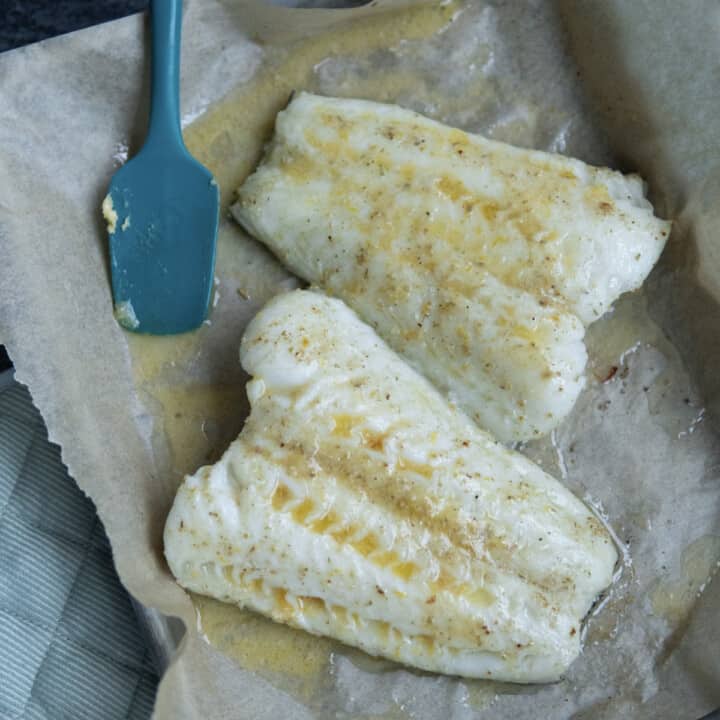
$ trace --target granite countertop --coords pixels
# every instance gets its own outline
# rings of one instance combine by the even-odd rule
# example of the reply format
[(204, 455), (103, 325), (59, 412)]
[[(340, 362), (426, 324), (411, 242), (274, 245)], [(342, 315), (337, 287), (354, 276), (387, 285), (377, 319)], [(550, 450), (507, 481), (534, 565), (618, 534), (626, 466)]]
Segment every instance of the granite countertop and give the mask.
[(0, 52), (75, 30), (128, 15), (147, 8), (148, 0), (77, 0), (4, 0), (0, 5)]

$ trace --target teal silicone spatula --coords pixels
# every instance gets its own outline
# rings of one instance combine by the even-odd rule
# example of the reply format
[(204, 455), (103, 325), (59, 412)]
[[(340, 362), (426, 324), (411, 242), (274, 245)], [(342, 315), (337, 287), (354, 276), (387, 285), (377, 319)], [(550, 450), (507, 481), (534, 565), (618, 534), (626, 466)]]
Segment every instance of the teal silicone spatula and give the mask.
[(197, 327), (206, 319), (213, 282), (219, 207), (219, 191), (211, 173), (190, 155), (183, 142), (179, 113), (179, 83), (182, 0), (151, 0), (152, 53), (152, 96), (148, 134), (142, 150), (114, 174), (102, 209), (108, 225), (112, 282), (116, 317), (125, 328), (139, 333), (170, 334), (185, 332)]

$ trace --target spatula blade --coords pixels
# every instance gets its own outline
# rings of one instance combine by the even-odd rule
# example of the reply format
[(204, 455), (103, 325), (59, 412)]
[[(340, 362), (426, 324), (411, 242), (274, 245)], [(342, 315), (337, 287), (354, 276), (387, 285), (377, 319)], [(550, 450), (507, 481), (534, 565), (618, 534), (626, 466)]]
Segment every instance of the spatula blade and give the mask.
[(151, 154), (143, 150), (114, 175), (102, 210), (108, 224), (112, 282), (116, 317), (122, 326), (134, 332), (153, 334), (174, 334), (196, 329), (206, 318), (213, 285), (216, 240), (219, 206), (219, 191), (211, 173), (188, 153)]

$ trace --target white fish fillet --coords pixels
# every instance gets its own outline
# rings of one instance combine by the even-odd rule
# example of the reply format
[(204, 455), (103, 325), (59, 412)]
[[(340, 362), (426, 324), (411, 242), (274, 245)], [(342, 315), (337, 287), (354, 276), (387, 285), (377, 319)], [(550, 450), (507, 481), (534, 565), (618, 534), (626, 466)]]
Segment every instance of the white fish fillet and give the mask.
[(165, 552), (172, 572), (185, 588), (249, 608), (309, 632), (330, 636), (367, 651), (430, 671), (520, 682), (555, 681), (580, 652), (580, 625), (596, 596), (611, 583), (617, 552), (605, 529), (581, 501), (529, 460), (494, 441), (395, 354), (389, 347), (342, 302), (310, 291), (297, 291), (275, 298), (254, 318), (241, 343), (241, 362), (252, 378), (247, 387), (252, 411), (242, 432), (218, 463), (184, 479), (165, 527)]
[(606, 312), (621, 293), (638, 287), (651, 270), (663, 247), (670, 224), (654, 217), (640, 179), (549, 153), (519, 149), (454, 129), (398, 107), (357, 100), (327, 98), (302, 93), (277, 118), (275, 138), (262, 165), (241, 187), (233, 215), (298, 275), (342, 298), (442, 391), (454, 398), (478, 423), (503, 441), (521, 440), (549, 432), (570, 411), (583, 385), (585, 363), (584, 326)]

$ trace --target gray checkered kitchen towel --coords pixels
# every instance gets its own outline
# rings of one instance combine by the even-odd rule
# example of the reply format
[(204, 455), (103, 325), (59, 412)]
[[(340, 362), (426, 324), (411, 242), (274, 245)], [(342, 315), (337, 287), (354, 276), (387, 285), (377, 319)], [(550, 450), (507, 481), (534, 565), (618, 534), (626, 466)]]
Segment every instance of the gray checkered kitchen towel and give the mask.
[(128, 596), (116, 577), (110, 546), (90, 500), (83, 495), (62, 465), (59, 448), (48, 441), (45, 426), (26, 389), (15, 382), (0, 384), (0, 719), (7, 720), (23, 718), (137, 720), (151, 716), (157, 677)]

